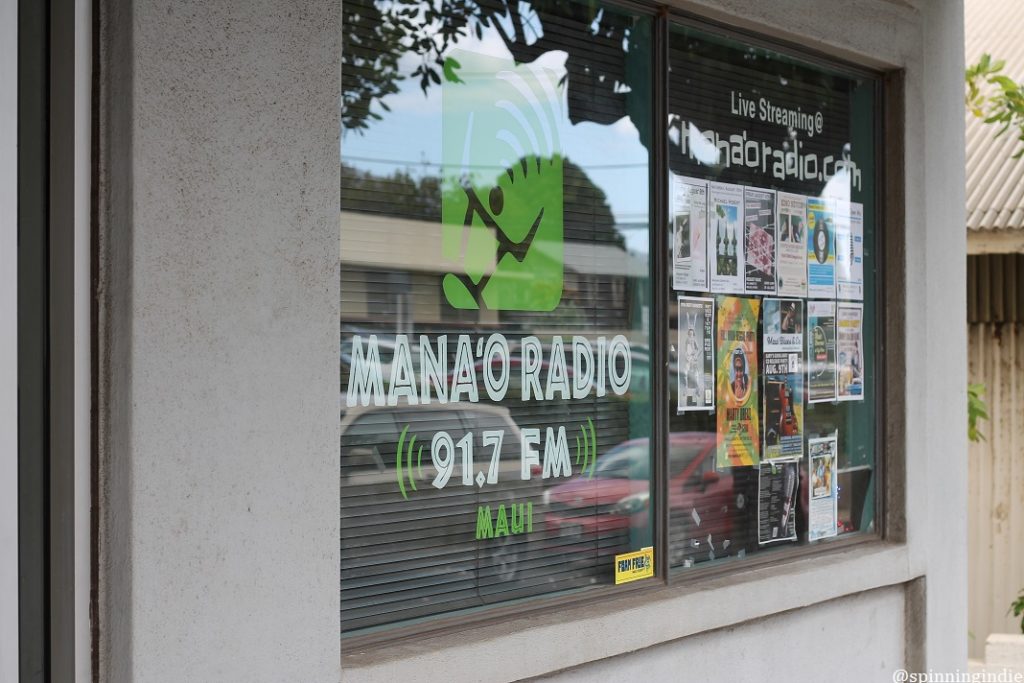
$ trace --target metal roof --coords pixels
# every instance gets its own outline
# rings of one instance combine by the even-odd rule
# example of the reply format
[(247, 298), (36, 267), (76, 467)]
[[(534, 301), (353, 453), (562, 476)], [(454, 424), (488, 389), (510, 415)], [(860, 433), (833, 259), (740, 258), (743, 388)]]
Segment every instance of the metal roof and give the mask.
[[(1011, 159), (1020, 144), (1013, 128), (997, 138), (998, 126), (984, 123), (966, 111), (966, 191), (967, 227), (969, 231), (1014, 231), (1024, 228), (1024, 159)], [(965, 0), (965, 56), (967, 65), (974, 64), (986, 51), (995, 60), (1005, 60), (1004, 74), (1018, 81), (1024, 80), (1024, 3), (1020, 0)]]

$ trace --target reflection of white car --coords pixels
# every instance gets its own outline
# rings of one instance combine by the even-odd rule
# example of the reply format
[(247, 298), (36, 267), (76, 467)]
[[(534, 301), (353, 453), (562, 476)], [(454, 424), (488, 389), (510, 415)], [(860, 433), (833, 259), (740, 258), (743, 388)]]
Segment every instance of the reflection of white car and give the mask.
[[(478, 518), (488, 509), (495, 520), (500, 506), (510, 520), (513, 509), (533, 509), (535, 530), (540, 528), (542, 481), (537, 472), (524, 482), (520, 475), (521, 432), (505, 407), (467, 403), (443, 405), (435, 403), (420, 406), (356, 407), (343, 412), (341, 420), (340, 519), (342, 627), (347, 630), (374, 626), (396, 618), (415, 618), (437, 613), (439, 603), (452, 610), (473, 607), (506, 599), (509, 591), (527, 591), (543, 582), (535, 575), (547, 566), (541, 550), (534, 549), (533, 535), (524, 531), (478, 538)], [(441, 489), (434, 486), (438, 474), (431, 457), (431, 442), (437, 432), (447, 432), (454, 447), (442, 454), (452, 472)], [(483, 443), (484, 431), (501, 431), (504, 435), (494, 471), (497, 482), (487, 483), (494, 447)], [(473, 434), (469, 484), (462, 478), (469, 432)]]
[[(397, 492), (401, 490), (396, 477), (399, 467), (405, 470), (410, 448), (413, 453), (415, 473), (411, 475), (419, 490), (419, 478), (423, 477), (428, 486), (437, 473), (432, 464), (430, 453), (434, 433), (445, 431), (456, 444), (469, 432), (473, 433), (473, 466), (472, 477), (476, 488), (494, 488), (495, 484), (476, 485), (476, 473), (487, 473), (494, 448), (482, 441), (484, 431), (501, 430), (504, 435), (500, 453), (498, 485), (519, 478), (521, 433), (506, 407), (469, 403), (439, 404), (435, 402), (427, 405), (372, 406), (347, 408), (341, 417), (341, 472), (343, 479), (357, 477), (360, 484), (368, 484), (370, 480), (393, 483)], [(444, 488), (462, 486), (462, 457), (460, 449), (455, 449), (453, 467), (455, 472)], [(403, 463), (397, 460), (399, 441), (403, 447)], [(412, 488), (407, 475), (402, 485)]]
[[(385, 386), (390, 380), (394, 366), (394, 353), (397, 346), (394, 337), (378, 336), (376, 343), (381, 361), (379, 365)], [(350, 336), (342, 340), (340, 357), (343, 370), (348, 371), (353, 361), (353, 344), (352, 337)], [(418, 343), (410, 342), (409, 346), (411, 359), (414, 371), (419, 372), (420, 355)], [(369, 335), (365, 335), (362, 340), (363, 352), (367, 353)]]

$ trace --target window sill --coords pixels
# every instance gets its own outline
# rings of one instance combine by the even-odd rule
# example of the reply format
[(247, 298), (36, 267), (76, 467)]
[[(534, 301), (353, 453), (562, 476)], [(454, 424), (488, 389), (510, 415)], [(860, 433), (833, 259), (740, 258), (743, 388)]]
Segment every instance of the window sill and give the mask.
[(354, 651), (342, 656), (342, 682), (347, 683), (417, 679), (425, 671), (442, 669), (448, 682), (478, 681), (481, 665), (502, 673), (505, 680), (517, 680), (545, 674), (704, 632), (874, 589), (905, 583), (915, 578), (907, 546), (877, 540), (749, 569), (724, 573), (721, 577), (685, 582), (598, 602), (510, 618), (505, 622)]

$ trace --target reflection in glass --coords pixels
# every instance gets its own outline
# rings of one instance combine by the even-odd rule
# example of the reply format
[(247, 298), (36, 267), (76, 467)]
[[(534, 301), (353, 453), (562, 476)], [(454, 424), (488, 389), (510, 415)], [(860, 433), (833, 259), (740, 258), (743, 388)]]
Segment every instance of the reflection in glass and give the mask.
[(596, 3), (446, 3), (358, 0), (344, 3), (341, 187), (341, 629), (353, 632), (516, 599), (613, 582), (613, 556), (652, 545), (649, 409), (650, 20)]

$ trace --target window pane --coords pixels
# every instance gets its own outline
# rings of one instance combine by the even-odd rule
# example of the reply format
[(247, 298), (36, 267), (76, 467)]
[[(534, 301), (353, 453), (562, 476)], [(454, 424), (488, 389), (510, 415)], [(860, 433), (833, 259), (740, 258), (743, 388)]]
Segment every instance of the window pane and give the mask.
[(449, 3), (356, 0), (344, 2), (341, 218), (341, 625), (346, 634), (518, 599), (614, 582), (614, 556), (653, 546), (651, 508), (649, 339), (650, 313), (649, 251), (651, 111), (651, 19), (597, 3)]
[(874, 131), (875, 80), (839, 74), (774, 52), (686, 26), (671, 25), (669, 43), (669, 161), (671, 196), (669, 235), (674, 267), (670, 298), (689, 297), (669, 311), (671, 360), (670, 443), (687, 437), (708, 444), (701, 468), (670, 467), (670, 565), (680, 569), (844, 534), (873, 530), (876, 432), (875, 293)]

